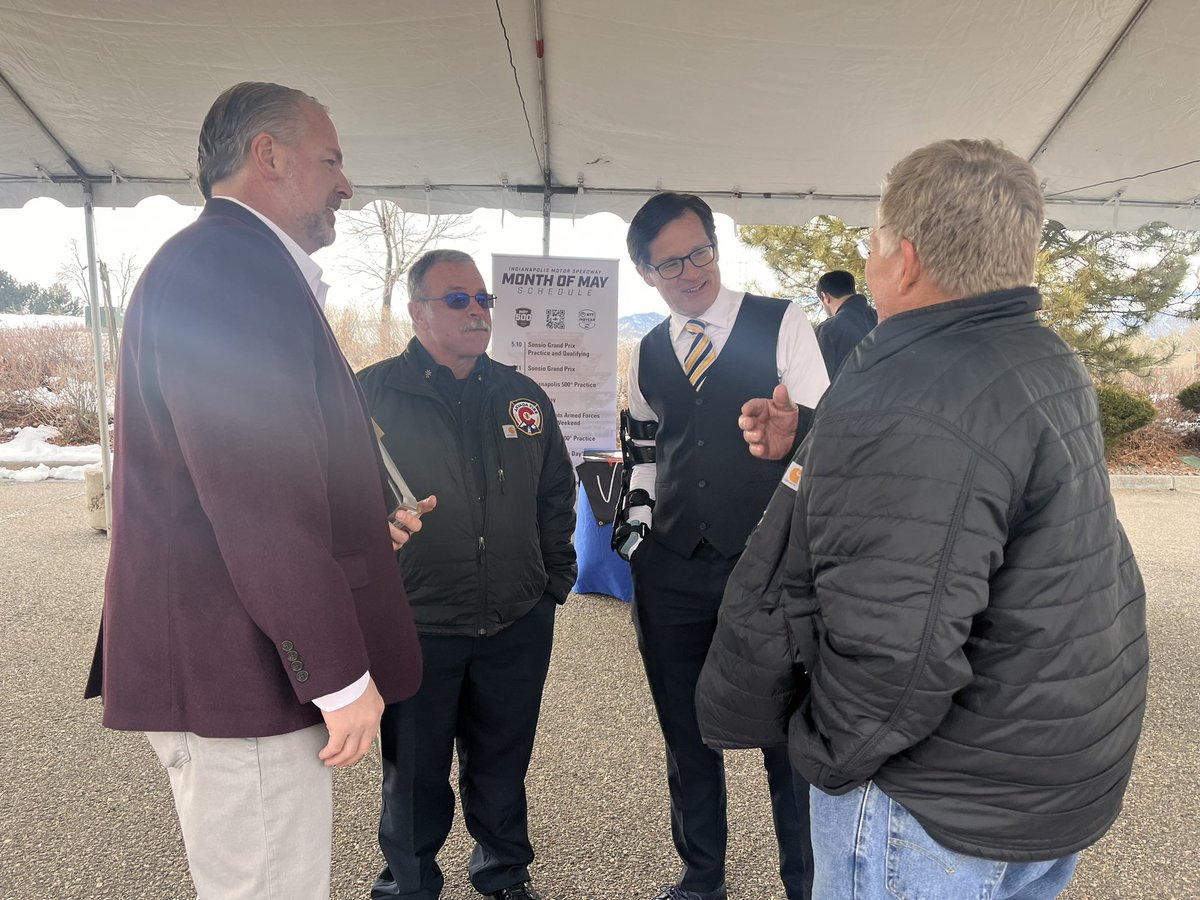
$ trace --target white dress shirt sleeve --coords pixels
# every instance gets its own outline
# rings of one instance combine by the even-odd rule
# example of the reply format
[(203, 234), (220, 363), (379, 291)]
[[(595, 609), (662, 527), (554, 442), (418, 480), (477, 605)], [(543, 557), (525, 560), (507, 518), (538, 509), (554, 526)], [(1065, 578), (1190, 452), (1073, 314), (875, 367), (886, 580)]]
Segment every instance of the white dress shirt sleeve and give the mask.
[(814, 330), (802, 306), (798, 303), (791, 303), (784, 313), (777, 342), (777, 367), (780, 380), (787, 388), (791, 401), (814, 409), (829, 384), (828, 375)]
[[(657, 417), (640, 390), (638, 379), (642, 344), (640, 341), (633, 349), (630, 355), (628, 374), (628, 390), (629, 414), (635, 420), (651, 422), (658, 422)], [(641, 489), (645, 490), (651, 498), (655, 499), (656, 463), (643, 463), (634, 466), (630, 476), (630, 490)], [(630, 507), (630, 519), (643, 522), (649, 527), (652, 522), (652, 511), (647, 506)], [(638, 442), (642, 444), (648, 444), (653, 442)]]
[(332, 712), (353, 703), (363, 695), (369, 684), (369, 670), (353, 683), (338, 691), (315, 698), (312, 702), (324, 712)]

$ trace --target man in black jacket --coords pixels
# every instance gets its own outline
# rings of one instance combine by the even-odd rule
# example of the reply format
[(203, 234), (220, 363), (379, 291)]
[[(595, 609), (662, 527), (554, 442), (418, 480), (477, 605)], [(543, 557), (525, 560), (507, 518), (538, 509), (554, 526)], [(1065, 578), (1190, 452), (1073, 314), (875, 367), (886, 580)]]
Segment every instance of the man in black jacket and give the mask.
[[(1042, 299), (1031, 285), (1044, 207), (1037, 174), (1026, 161), (989, 141), (938, 141), (904, 158), (887, 176), (866, 273), (882, 321), (847, 362), (818, 409), (810, 431), (731, 581), (698, 699), (705, 735), (717, 747), (764, 740), (759, 724), (773, 717), (776, 736), (787, 735), (793, 765), (811, 782), (817, 898), (1054, 897), (1069, 882), (1080, 850), (1098, 840), (1118, 816), (1140, 734), (1148, 672), (1144, 586), (1110, 494), (1094, 386), (1077, 356), (1037, 318)], [(761, 399), (743, 418), (750, 441), (765, 458), (787, 451), (786, 412)], [(804, 666), (811, 684), (785, 690), (794, 663)], [(783, 640), (769, 631), (787, 614)]]
[[(683, 865), (676, 883), (665, 888), (655, 900), (721, 900), (725, 899), (726, 800), (723, 758), (702, 743), (695, 717), (695, 684), (711, 640), (725, 583), (786, 464), (752, 457), (737, 425), (744, 401), (773, 390), (780, 405), (815, 407), (828, 381), (811, 326), (800, 305), (722, 287), (713, 215), (706, 202), (692, 194), (660, 193), (648, 201), (630, 222), (628, 249), (644, 280), (659, 291), (672, 315), (643, 338), (629, 360), (629, 413), (642, 429), (656, 429), (656, 461), (639, 464), (632, 470), (629, 519), (643, 523), (645, 537), (632, 551), (634, 622), (647, 679), (665, 741), (672, 835)], [(806, 786), (793, 772), (781, 747), (763, 751), (780, 855), (780, 872), (788, 900), (807, 899), (812, 877)]]
[(814, 328), (829, 377), (832, 381), (842, 362), (858, 344), (877, 324), (877, 313), (865, 296), (856, 292), (856, 283), (853, 275), (848, 271), (836, 270), (823, 274), (817, 284), (817, 296), (828, 317)]
[(422, 538), (398, 553), (424, 654), (423, 683), (414, 699), (386, 707), (381, 726), (384, 774), (380, 842), (387, 864), (373, 887), (372, 896), (437, 900), (445, 880), (435, 858), (451, 828), (455, 800), (448, 780), (456, 744), (464, 821), (476, 843), (468, 869), (476, 890), (497, 900), (538, 900), (527, 869), (534, 856), (528, 835), (525, 778), (532, 751), (543, 688), (549, 665), (555, 610), (575, 583), (576, 565), (573, 545), (575, 476), (549, 397), (530, 378), (486, 356), (494, 300), (470, 256), (457, 250), (434, 250), (421, 257), (408, 272), (409, 310), (416, 335), (402, 355), (376, 364), (359, 373), (364, 392), (387, 449), (418, 496), (436, 494), (438, 507), (423, 521)]

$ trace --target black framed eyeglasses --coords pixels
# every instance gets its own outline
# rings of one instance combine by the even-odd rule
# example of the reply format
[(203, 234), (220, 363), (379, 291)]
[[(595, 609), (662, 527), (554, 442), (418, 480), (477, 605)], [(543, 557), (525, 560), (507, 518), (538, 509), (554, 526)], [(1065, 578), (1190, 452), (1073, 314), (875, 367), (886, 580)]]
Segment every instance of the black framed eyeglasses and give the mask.
[(490, 309), (494, 307), (497, 299), (496, 295), (481, 292), (473, 295), (462, 292), (452, 292), (442, 297), (426, 298), (419, 298), (421, 302), (432, 302), (436, 300), (442, 300), (451, 309), (460, 310), (466, 308), (473, 298), (481, 308)]
[(652, 269), (663, 279), (672, 279), (680, 277), (684, 270), (685, 261), (690, 261), (694, 267), (701, 268), (710, 264), (715, 258), (715, 244), (710, 243), (693, 251), (686, 256), (671, 258), (657, 265), (647, 264), (648, 268)]

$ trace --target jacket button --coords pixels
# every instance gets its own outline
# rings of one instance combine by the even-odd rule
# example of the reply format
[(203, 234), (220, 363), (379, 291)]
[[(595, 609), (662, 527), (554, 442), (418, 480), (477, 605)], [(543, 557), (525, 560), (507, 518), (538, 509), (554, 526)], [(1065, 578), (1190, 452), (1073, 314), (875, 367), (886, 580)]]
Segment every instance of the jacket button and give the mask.
[(705, 488), (707, 484), (708, 483), (704, 480), (700, 480), (697, 484), (698, 488)]
[(284, 651), (292, 651), (294, 648), (294, 644), (290, 641), (284, 641), (281, 646)]
[(702, 439), (698, 439), (696, 443), (697, 448), (698, 447), (703, 447), (706, 445), (706, 441)]
[(701, 522), (698, 527), (700, 531), (704, 531), (706, 530), (708, 526), (706, 522)]
[(303, 670), (304, 666), (303, 662), (298, 659), (291, 661), (291, 666), (292, 670), (296, 672), (300, 672)]
[(697, 397), (695, 401), (695, 405), (698, 406), (702, 406), (704, 402), (703, 398)]
[(289, 661), (294, 661), (298, 660), (298, 652), (294, 650), (289, 650), (286, 655)]
[(302, 669), (298, 672), (296, 676), (297, 680), (301, 683), (307, 682), (310, 676), (308, 672)]

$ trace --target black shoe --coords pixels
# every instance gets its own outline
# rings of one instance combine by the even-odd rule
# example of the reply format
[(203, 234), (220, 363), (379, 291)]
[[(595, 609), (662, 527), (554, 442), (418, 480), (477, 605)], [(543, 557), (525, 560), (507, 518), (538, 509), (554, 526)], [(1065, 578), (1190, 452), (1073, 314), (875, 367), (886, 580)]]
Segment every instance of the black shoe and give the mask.
[(530, 881), (526, 881), (519, 884), (504, 888), (489, 895), (492, 900), (542, 900), (541, 896), (533, 887)]
[(715, 891), (709, 892), (701, 892), (686, 890), (677, 885), (669, 885), (664, 887), (654, 900), (727, 900), (727, 890), (723, 885)]

